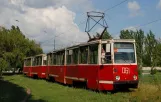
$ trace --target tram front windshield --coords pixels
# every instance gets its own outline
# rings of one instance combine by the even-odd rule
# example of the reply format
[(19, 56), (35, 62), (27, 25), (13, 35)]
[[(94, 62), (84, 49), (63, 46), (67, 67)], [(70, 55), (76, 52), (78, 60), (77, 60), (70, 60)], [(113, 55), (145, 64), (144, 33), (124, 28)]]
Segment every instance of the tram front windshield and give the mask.
[(123, 42), (115, 42), (114, 45), (114, 62), (117, 63), (135, 63), (135, 55), (134, 44), (133, 43)]

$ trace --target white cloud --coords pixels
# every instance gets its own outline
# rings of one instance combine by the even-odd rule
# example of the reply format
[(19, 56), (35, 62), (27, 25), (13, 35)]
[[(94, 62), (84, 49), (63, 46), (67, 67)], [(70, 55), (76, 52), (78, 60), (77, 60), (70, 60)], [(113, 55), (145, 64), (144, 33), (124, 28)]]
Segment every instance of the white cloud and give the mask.
[(130, 12), (130, 16), (133, 17), (140, 15), (142, 15), (141, 10), (140, 12), (141, 7), (140, 6), (136, 1), (131, 1), (133, 2), (128, 2), (128, 8)]
[[(8, 28), (12, 25), (16, 25), (19, 26), (22, 31), (25, 35), (31, 39), (35, 39), (38, 42), (42, 42), (46, 41), (46, 43), (42, 43), (42, 45), (44, 52), (48, 52), (52, 50), (53, 48), (53, 44), (54, 40), (52, 38), (55, 36), (59, 36), (55, 38), (56, 40), (56, 48), (61, 48), (62, 46), (66, 46), (70, 44), (72, 43), (70, 42), (79, 42), (86, 41), (88, 37), (84, 32), (80, 31), (77, 25), (74, 21), (76, 16), (76, 13), (75, 13), (71, 10), (76, 7), (76, 4), (83, 3), (87, 3), (84, 7), (80, 7), (80, 11), (85, 9), (89, 9), (92, 4), (88, 2), (90, 1), (88, 0), (77, 0), (77, 2), (74, 0), (47, 0), (49, 1), (43, 0), (10, 0), (10, 2), (7, 2), (7, 0), (1, 0), (0, 3), (0, 24)], [(14, 21), (19, 19), (19, 22)], [(88, 8), (87, 4), (89, 3), (89, 8)], [(52, 39), (50, 40), (48, 42), (48, 39)], [(54, 7), (53, 3), (55, 3)]]
[[(58, 7), (65, 6), (69, 9), (76, 10), (81, 10), (79, 9), (83, 10), (82, 9), (86, 11), (93, 9), (92, 2), (91, 0), (46, 0), (48, 1), (44, 0), (25, 0), (24, 4), (30, 7), (37, 8), (45, 8), (52, 5), (52, 6), (56, 8)], [(84, 6), (79, 6), (82, 5)]]
[(128, 2), (128, 8), (133, 11), (141, 10), (140, 9), (140, 8), (139, 4), (135, 1), (131, 2)]
[(157, 8), (160, 8), (161, 10), (161, 0), (159, 0), (159, 3), (157, 4)]

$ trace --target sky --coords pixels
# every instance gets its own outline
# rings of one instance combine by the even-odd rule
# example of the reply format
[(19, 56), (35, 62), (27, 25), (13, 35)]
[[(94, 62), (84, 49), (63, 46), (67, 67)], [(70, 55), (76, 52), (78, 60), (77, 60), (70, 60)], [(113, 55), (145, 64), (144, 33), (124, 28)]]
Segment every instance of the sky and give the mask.
[[(12, 25), (19, 26), (24, 35), (30, 39), (35, 41), (40, 44), (43, 49), (44, 53), (51, 52), (54, 48), (54, 38), (55, 40), (55, 48), (58, 49), (76, 44), (81, 42), (85, 42), (89, 39), (85, 32), (85, 28), (87, 17), (87, 13), (85, 12), (94, 11), (105, 12), (105, 19), (108, 25), (108, 32), (115, 38), (119, 38), (119, 34), (120, 30), (127, 29), (134, 30), (142, 28), (147, 34), (149, 30), (152, 30), (157, 38), (161, 38), (161, 20), (153, 23), (148, 24), (148, 23), (156, 20), (161, 19), (161, 0), (128, 0), (119, 5), (112, 8), (110, 8), (114, 6), (125, 0), (0, 0), (0, 25), (9, 29)], [(99, 27), (94, 28), (94, 32), (98, 32), (101, 31)], [(139, 26), (141, 25), (147, 25), (145, 26)]]

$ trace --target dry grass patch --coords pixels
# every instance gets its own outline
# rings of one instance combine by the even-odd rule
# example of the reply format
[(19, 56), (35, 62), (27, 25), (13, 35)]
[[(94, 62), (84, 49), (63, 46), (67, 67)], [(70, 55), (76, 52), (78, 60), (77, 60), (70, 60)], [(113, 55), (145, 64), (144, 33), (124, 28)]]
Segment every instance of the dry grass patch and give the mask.
[[(131, 93), (132, 99), (135, 98), (137, 99), (137, 101), (145, 102), (149, 101), (147, 102), (160, 102), (161, 98), (161, 92), (158, 87), (158, 85), (148, 84), (141, 83), (141, 85), (140, 83), (138, 89), (137, 89), (133, 92)], [(161, 83), (159, 86), (161, 87)]]

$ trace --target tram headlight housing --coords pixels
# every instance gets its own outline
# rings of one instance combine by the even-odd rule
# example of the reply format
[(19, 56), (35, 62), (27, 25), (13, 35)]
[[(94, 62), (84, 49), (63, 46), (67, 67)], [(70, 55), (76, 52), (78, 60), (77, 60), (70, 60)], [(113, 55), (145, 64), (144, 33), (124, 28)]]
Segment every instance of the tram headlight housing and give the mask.
[(120, 76), (116, 76), (115, 78), (118, 82), (120, 80)]
[(137, 76), (135, 74), (133, 77), (134, 80), (137, 80)]

